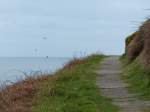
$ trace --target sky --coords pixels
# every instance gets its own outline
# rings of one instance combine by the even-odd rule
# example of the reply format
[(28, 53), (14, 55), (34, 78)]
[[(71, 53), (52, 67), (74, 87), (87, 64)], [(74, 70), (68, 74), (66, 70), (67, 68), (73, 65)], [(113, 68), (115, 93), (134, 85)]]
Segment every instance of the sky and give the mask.
[(84, 53), (88, 54), (97, 52), (109, 55), (116, 55), (124, 53), (124, 39), (133, 32), (137, 30), (139, 25), (148, 17), (150, 12), (149, 8), (150, 0), (0, 0), (0, 57), (41, 57), (45, 56), (56, 57), (70, 57), (78, 55), (82, 55)]

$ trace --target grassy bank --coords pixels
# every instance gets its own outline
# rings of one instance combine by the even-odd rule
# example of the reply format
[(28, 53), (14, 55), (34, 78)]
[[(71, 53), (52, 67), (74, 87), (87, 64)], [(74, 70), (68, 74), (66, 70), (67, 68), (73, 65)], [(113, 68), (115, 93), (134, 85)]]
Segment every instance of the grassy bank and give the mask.
[(146, 100), (150, 100), (150, 70), (147, 70), (140, 66), (140, 65), (136, 59), (134, 62), (133, 62), (129, 64), (129, 62), (127, 65), (127, 60), (125, 58), (123, 62), (124, 63), (126, 63), (125, 66), (126, 66), (124, 70), (124, 74), (123, 77), (125, 80), (129, 85), (129, 90), (134, 93), (136, 93), (138, 97)]
[(53, 74), (39, 76), (37, 77), (28, 77), (24, 80), (20, 81), (9, 86), (5, 85), (5, 84), (1, 86), (0, 91), (0, 112), (116, 112), (118, 111), (117, 107), (116, 107), (111, 104), (111, 100), (101, 96), (95, 84), (96, 80), (96, 75), (94, 71), (99, 64), (105, 57), (100, 55), (93, 55), (88, 57), (80, 59), (75, 59), (71, 61), (67, 64), (60, 70)]
[(95, 84), (96, 80), (96, 75), (93, 71), (97, 68), (96, 67), (104, 57), (105, 56), (94, 55), (86, 58), (72, 61), (66, 65), (63, 69), (58, 71), (55, 75), (50, 77), (48, 81), (45, 81), (40, 88), (38, 94), (34, 99), (34, 104), (32, 108), (32, 112), (117, 112), (117, 107), (116, 107), (111, 104), (111, 100), (108, 99), (101, 96), (100, 95)]

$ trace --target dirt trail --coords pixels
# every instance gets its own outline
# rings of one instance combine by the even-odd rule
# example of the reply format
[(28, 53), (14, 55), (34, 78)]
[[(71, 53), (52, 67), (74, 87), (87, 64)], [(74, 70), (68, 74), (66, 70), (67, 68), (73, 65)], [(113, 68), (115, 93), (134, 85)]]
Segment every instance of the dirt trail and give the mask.
[[(102, 94), (103, 95), (107, 97), (112, 99), (114, 104), (120, 107), (121, 108), (121, 112), (143, 112), (142, 110), (146, 109), (150, 109), (150, 102), (146, 101), (143, 101), (136, 99), (135, 94), (130, 94), (126, 88), (128, 85), (121, 80), (121, 72), (122, 74), (121, 66), (121, 62), (119, 61), (119, 57), (115, 56), (111, 56), (113, 57), (106, 58), (103, 62), (102, 65), (98, 71), (95, 72), (99, 75), (97, 75), (97, 82), (96, 82), (98, 87), (99, 87)], [(150, 111), (145, 111), (148, 112)]]

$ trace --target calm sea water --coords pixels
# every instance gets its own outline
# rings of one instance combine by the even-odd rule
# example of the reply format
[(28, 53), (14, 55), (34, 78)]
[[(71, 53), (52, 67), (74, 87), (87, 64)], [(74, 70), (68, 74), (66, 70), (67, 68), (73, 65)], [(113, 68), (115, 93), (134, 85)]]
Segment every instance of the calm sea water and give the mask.
[(50, 73), (56, 71), (56, 69), (62, 68), (65, 63), (66, 63), (71, 59), (67, 58), (0, 58), (0, 82), (7, 82), (11, 81), (13, 82), (19, 79), (25, 78), (23, 77), (25, 76), (24, 73), (25, 73), (29, 75), (30, 74), (32, 75), (37, 74), (41, 74), (41, 72), (44, 73)]

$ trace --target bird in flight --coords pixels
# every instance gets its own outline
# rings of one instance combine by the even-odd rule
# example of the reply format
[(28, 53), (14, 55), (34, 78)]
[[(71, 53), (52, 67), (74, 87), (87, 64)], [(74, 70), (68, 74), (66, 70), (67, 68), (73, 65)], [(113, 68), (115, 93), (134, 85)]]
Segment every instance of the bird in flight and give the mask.
[(44, 40), (47, 40), (47, 37), (43, 37)]

